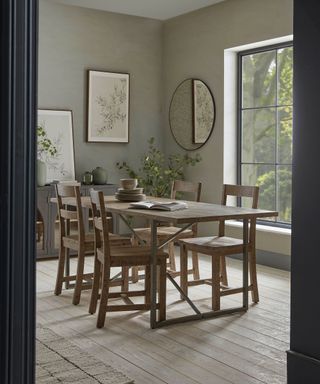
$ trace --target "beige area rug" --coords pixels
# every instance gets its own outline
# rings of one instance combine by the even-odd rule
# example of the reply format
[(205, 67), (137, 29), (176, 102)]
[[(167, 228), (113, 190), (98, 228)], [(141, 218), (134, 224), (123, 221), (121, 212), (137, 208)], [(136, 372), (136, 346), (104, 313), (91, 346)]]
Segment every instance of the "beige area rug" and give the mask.
[(55, 384), (66, 383), (70, 384), (74, 383), (81, 384), (130, 384), (135, 382), (123, 374), (112, 367), (107, 365), (91, 356), (67, 340), (61, 337), (50, 329), (38, 325), (37, 330), (36, 345), (37, 349), (36, 368), (36, 384)]

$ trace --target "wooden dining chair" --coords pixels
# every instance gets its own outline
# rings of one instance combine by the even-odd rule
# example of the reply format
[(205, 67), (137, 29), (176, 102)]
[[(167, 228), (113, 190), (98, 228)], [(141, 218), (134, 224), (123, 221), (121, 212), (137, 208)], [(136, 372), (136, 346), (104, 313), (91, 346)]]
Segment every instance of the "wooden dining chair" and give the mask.
[[(193, 286), (201, 284), (208, 284), (212, 286), (212, 307), (215, 311), (220, 309), (220, 300), (221, 296), (242, 292), (242, 288), (230, 288), (228, 285), (225, 256), (243, 253), (243, 240), (238, 239), (225, 236), (225, 221), (221, 220), (219, 224), (219, 232), (218, 236), (206, 237), (197, 237), (179, 240), (181, 251), (180, 253), (181, 285), (182, 290), (187, 294), (188, 286)], [(188, 251), (198, 252), (212, 257), (212, 274), (211, 278), (188, 281), (187, 267)], [(249, 260), (250, 282), (249, 289), (252, 294), (252, 302), (258, 303), (259, 299), (256, 270), (256, 250), (255, 246), (256, 230), (256, 219), (251, 219), (249, 225), (249, 241), (248, 252)], [(224, 185), (221, 204), (227, 206), (227, 199), (230, 195), (238, 200), (241, 198), (250, 198), (251, 202), (251, 208), (257, 208), (258, 202), (259, 187), (254, 186)]]
[[(92, 315), (96, 310), (98, 299), (100, 296), (100, 303), (97, 322), (97, 328), (103, 327), (105, 322), (106, 312), (115, 311), (150, 310), (151, 304), (151, 248), (147, 246), (112, 246), (108, 226), (108, 221), (106, 218), (105, 205), (102, 191), (91, 190), (90, 192), (92, 207), (95, 241), (95, 253), (94, 276), (93, 286), (89, 310)], [(110, 277), (110, 271), (112, 267), (120, 267), (125, 268), (142, 265), (146, 267), (145, 285), (143, 290), (114, 292), (110, 292), (110, 286), (112, 286), (112, 280)], [(158, 251), (157, 258), (157, 265), (159, 269), (159, 287), (157, 308), (159, 311), (159, 321), (165, 320), (166, 314), (166, 261), (168, 254), (162, 251)], [(122, 298), (126, 304), (120, 305), (110, 305), (108, 300), (112, 298)], [(144, 296), (144, 304), (136, 304), (131, 301), (130, 297)], [(101, 294), (98, 293), (101, 286)]]
[[(200, 201), (202, 183), (198, 182), (193, 182), (178, 180), (176, 180), (172, 183), (170, 199), (175, 199), (181, 195), (190, 201)], [(159, 244), (165, 241), (171, 236), (178, 232), (181, 228), (170, 225), (162, 226), (162, 225), (157, 228), (157, 240)], [(168, 245), (169, 258), (167, 268), (168, 272), (174, 277), (180, 274), (176, 269), (176, 265), (174, 251), (174, 241), (170, 241)], [(197, 252), (192, 252), (192, 268), (188, 270), (188, 274), (193, 274), (194, 279), (199, 279), (199, 264)], [(149, 245), (151, 241), (151, 229), (150, 228), (136, 228), (135, 233)], [(187, 238), (197, 236), (197, 224), (194, 224), (191, 228), (178, 235), (175, 241), (181, 238)], [(137, 282), (139, 277), (138, 272), (139, 268), (137, 267), (132, 270), (132, 281)]]
[[(70, 185), (60, 184), (55, 184), (58, 211), (59, 227), (59, 257), (55, 290), (55, 295), (61, 295), (63, 282), (75, 282), (73, 298), (73, 304), (79, 304), (82, 290), (92, 288), (93, 273), (84, 273), (85, 255), (94, 255), (94, 232), (85, 233), (85, 230), (81, 200), (80, 183)], [(69, 275), (63, 271), (70, 255), (70, 250), (77, 252), (77, 270), (75, 275)], [(128, 237), (124, 237), (114, 234), (110, 234), (110, 237), (115, 244), (131, 244), (131, 239)], [(65, 198), (71, 198), (75, 199), (75, 208), (63, 202)], [(75, 233), (70, 233), (71, 224), (75, 224), (77, 228)]]

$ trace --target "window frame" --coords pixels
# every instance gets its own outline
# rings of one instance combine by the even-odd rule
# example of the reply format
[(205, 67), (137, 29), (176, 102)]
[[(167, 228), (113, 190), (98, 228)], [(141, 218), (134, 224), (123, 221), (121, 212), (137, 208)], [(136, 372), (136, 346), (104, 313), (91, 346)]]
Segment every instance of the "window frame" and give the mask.
[[(268, 45), (250, 49), (237, 52), (237, 100), (237, 171), (236, 169), (237, 177), (237, 183), (241, 185), (242, 175), (242, 128), (242, 112), (245, 108), (242, 108), (242, 94), (243, 96), (242, 87), (242, 60), (244, 56), (271, 51), (278, 50), (283, 48), (294, 47), (292, 39), (291, 41), (284, 42), (276, 44)], [(280, 222), (276, 221), (271, 221), (259, 219), (256, 223), (260, 224), (275, 227), (291, 229), (291, 223)], [(266, 108), (275, 108), (278, 110), (279, 106), (277, 102), (276, 105), (269, 106)], [(278, 118), (276, 121), (278, 131)], [(241, 205), (241, 199), (238, 200), (239, 204)], [(278, 164), (276, 162), (272, 164), (275, 166)], [(276, 186), (278, 185), (277, 179), (275, 182)], [(278, 67), (276, 67), (276, 71), (278, 71)], [(263, 107), (261, 109), (265, 108), (267, 107)]]

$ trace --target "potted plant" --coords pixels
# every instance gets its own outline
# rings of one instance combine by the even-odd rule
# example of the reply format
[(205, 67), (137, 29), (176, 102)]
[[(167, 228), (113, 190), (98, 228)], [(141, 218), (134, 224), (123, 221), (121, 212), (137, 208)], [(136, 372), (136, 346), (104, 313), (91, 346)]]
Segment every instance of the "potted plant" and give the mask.
[(160, 197), (170, 197), (171, 185), (173, 181), (178, 179), (183, 180), (184, 178), (184, 167), (189, 165), (193, 166), (201, 161), (201, 157), (198, 153), (193, 157), (187, 153), (170, 155), (167, 158), (155, 145), (155, 140), (152, 136), (148, 141), (149, 146), (148, 150), (141, 158), (141, 167), (136, 171), (126, 162), (118, 162), (117, 165), (118, 169), (126, 171), (126, 172), (130, 178), (137, 178), (139, 187), (144, 188), (144, 193), (151, 196)]

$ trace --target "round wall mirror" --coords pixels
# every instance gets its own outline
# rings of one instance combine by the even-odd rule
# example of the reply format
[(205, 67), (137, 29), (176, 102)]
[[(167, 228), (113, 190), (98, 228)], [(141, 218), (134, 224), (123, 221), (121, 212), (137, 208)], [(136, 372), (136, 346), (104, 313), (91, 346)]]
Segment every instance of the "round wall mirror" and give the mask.
[(183, 148), (187, 150), (196, 150), (205, 144), (212, 133), (215, 121), (215, 105), (213, 96), (209, 88), (203, 81), (196, 79), (186, 79), (176, 88), (171, 101), (169, 112), (169, 120), (172, 133), (177, 143)]

